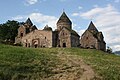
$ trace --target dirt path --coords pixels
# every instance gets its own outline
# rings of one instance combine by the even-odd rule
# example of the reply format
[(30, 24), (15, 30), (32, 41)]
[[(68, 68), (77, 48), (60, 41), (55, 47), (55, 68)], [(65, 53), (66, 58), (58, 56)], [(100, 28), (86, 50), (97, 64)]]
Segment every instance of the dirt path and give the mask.
[(66, 54), (61, 51), (61, 53), (60, 51), (58, 55), (57, 53), (57, 57), (61, 60), (61, 63), (58, 63), (61, 65), (58, 65), (56, 69), (53, 70), (54, 73), (55, 71), (55, 76), (51, 77), (50, 80), (97, 80), (95, 79), (96, 75), (91, 67), (84, 63), (84, 61), (79, 57), (74, 55), (70, 55)]

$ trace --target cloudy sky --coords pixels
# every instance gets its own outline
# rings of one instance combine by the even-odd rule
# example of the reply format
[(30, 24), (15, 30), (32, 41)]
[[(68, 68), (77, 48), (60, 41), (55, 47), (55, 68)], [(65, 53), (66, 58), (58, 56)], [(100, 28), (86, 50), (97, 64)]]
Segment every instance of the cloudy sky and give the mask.
[(91, 20), (92, 20), (98, 29), (98, 30), (103, 32), (105, 40), (107, 44), (107, 46), (110, 46), (114, 51), (119, 50), (120, 50), (120, 0), (1, 0), (0, 3), (0, 11), (1, 9), (0, 16), (0, 23), (4, 23), (8, 20), (17, 20), (22, 22), (26, 20), (29, 16), (30, 17), (33, 23), (40, 29), (42, 29), (45, 25), (49, 25), (50, 26), (54, 29), (56, 28), (56, 23), (58, 19), (64, 10), (71, 20), (72, 20), (73, 24), (73, 29), (74, 29), (81, 35), (87, 28)]

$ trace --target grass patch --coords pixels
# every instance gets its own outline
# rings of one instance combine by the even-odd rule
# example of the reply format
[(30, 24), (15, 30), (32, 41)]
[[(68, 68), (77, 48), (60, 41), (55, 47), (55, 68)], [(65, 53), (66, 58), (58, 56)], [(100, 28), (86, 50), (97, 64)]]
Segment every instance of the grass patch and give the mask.
[(86, 63), (91, 66), (98, 75), (102, 77), (103, 80), (120, 80), (120, 56), (117, 56), (112, 54), (108, 54), (104, 52), (96, 50), (87, 49), (71, 48), (41, 48), (37, 49), (31, 48), (27, 48), (11, 46), (0, 44), (0, 80), (36, 80), (45, 79), (56, 74), (51, 71), (59, 65), (61, 65), (62, 68), (66, 64), (62, 65), (60, 60), (58, 59), (56, 55), (60, 52), (61, 52), (72, 55), (77, 55), (83, 59), (85, 63)]
[(41, 49), (34, 49), (18, 47), (14, 47), (6, 45), (0, 45), (0, 80), (23, 80), (23, 78), (26, 79), (37, 79), (42, 78), (40, 79), (51, 76), (52, 74), (51, 68), (56, 66), (54, 65), (56, 65), (58, 60), (57, 60), (56, 56), (48, 53), (48, 52)]
[(96, 72), (102, 77), (102, 80), (120, 80), (120, 56), (117, 56), (113, 54), (109, 54), (98, 50), (88, 49), (83, 49), (74, 48), (70, 49), (67, 49), (63, 50), (67, 52), (65, 53), (69, 53), (73, 55), (77, 55), (84, 59), (85, 63), (86, 63), (92, 67), (95, 71)]

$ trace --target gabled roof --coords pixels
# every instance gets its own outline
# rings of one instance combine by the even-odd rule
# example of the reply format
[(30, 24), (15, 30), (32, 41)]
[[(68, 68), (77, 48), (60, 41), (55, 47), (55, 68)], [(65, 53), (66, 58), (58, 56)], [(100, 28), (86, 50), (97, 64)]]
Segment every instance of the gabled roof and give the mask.
[(72, 23), (68, 17), (65, 12), (63, 12), (59, 19), (57, 23), (65, 22), (68, 23), (72, 24)]
[(66, 27), (61, 28), (64, 29), (65, 28), (66, 29), (72, 34), (80, 37), (77, 32), (73, 30)]
[(97, 28), (95, 26), (92, 21), (91, 21), (89, 26), (87, 30), (92, 31), (98, 32)]
[[(86, 34), (86, 32), (88, 32), (93, 35), (93, 37), (97, 39), (99, 41), (101, 41), (104, 37), (101, 31), (100, 33), (95, 26), (92, 21), (91, 21), (89, 26), (87, 30), (82, 34), (82, 36)], [(101, 40), (101, 38), (102, 38), (102, 39)], [(104, 40), (103, 39), (103, 41), (104, 41)]]
[(101, 35), (104, 39), (102, 32), (96, 32), (98, 33), (94, 32), (89, 31), (91, 30), (86, 30), (82, 35), (82, 36), (86, 34), (86, 32), (88, 32), (92, 34), (94, 38), (98, 40), (99, 41), (101, 41), (100, 38)]
[(31, 22), (30, 18), (28, 18), (25, 23), (31, 26), (33, 25), (32, 20)]
[(29, 17), (23, 25), (27, 28), (30, 28), (34, 30), (38, 28), (34, 25), (33, 24), (31, 20), (30, 19)]
[(43, 30), (50, 31), (52, 31), (52, 28), (47, 25), (46, 25)]
[(33, 29), (37, 29), (37, 28), (34, 24), (32, 27)]

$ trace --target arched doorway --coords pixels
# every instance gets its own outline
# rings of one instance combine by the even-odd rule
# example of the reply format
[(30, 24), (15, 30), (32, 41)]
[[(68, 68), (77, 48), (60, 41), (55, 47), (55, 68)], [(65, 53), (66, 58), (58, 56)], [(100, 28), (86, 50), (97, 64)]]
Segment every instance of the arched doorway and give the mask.
[(39, 39), (33, 39), (32, 42), (32, 44), (34, 48), (38, 48), (39, 46)]
[(39, 45), (35, 44), (34, 47), (37, 48), (38, 46)]
[(63, 47), (66, 47), (66, 43), (63, 43)]

